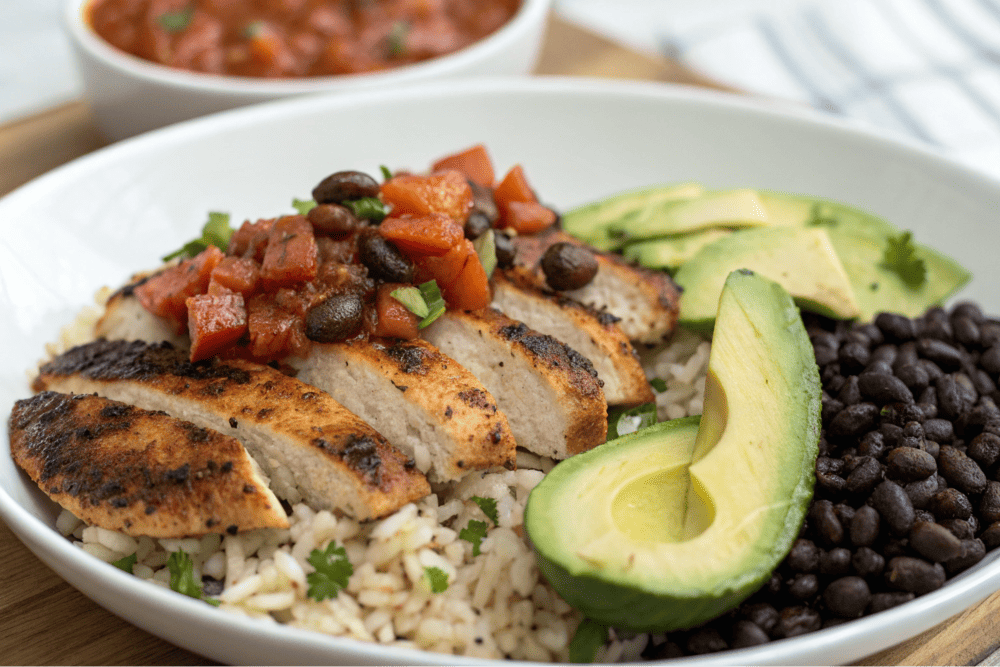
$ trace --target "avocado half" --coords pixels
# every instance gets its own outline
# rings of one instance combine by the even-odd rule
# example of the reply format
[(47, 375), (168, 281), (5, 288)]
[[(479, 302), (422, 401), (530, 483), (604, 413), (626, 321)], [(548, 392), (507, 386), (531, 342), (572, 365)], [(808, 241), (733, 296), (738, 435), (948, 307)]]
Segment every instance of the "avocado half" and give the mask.
[(559, 463), (530, 494), (525, 513), (525, 526), (544, 576), (567, 602), (596, 622), (624, 629), (659, 632), (692, 627), (723, 614), (760, 588), (787, 553), (799, 532), (812, 495), (820, 429), (820, 379), (812, 347), (794, 302), (781, 286), (746, 269), (731, 272), (723, 288), (712, 342), (703, 416), (660, 423)]

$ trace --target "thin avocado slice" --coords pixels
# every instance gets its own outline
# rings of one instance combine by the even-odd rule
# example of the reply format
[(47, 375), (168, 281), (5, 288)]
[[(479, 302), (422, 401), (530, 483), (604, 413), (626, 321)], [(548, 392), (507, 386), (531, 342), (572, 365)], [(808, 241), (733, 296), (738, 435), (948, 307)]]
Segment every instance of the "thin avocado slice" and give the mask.
[(682, 289), (680, 300), (680, 321), (691, 329), (706, 330), (712, 327), (718, 307), (718, 299), (729, 273), (739, 268), (751, 269), (780, 283), (788, 290), (803, 309), (841, 319), (854, 319), (860, 312), (850, 280), (825, 230), (818, 228), (776, 227), (767, 229), (742, 230), (704, 247), (676, 272), (674, 279)]
[(675, 270), (691, 258), (703, 247), (729, 235), (733, 231), (726, 229), (708, 229), (685, 234), (634, 242), (623, 248), (622, 253), (625, 258), (638, 262), (641, 266), (658, 269)]
[(704, 191), (704, 187), (695, 182), (668, 185), (658, 185), (621, 193), (562, 213), (561, 220), (564, 231), (600, 250), (607, 251), (618, 248), (621, 243), (620, 238), (611, 236), (609, 231), (612, 226), (620, 224), (625, 220), (643, 216), (645, 211), (659, 206), (669, 201), (689, 199), (701, 195)]
[(760, 587), (788, 552), (799, 531), (811, 499), (820, 428), (820, 381), (813, 350), (794, 302), (780, 285), (747, 270), (731, 273), (722, 292), (710, 356), (704, 415), (657, 424), (560, 462), (529, 495), (524, 522), (544, 576), (567, 602), (598, 623), (636, 631), (662, 632), (696, 626), (729, 611)]
[(929, 307), (941, 304), (971, 280), (971, 273), (951, 258), (925, 246), (914, 244), (915, 258), (923, 261), (926, 271), (926, 279), (918, 286), (908, 285), (898, 273), (883, 262), (889, 236), (851, 233), (845, 230), (830, 228), (828, 234), (849, 278), (859, 310), (859, 317), (867, 322), (881, 312), (895, 312), (911, 317), (921, 316)]
[(759, 196), (773, 224), (783, 226), (807, 227), (812, 226), (880, 237), (900, 233), (896, 227), (884, 219), (851, 206), (825, 199), (801, 195), (768, 191), (760, 191)]
[(766, 226), (770, 224), (768, 213), (756, 191), (748, 188), (706, 192), (698, 197), (677, 201), (669, 201), (655, 207), (646, 208), (639, 214), (621, 219), (612, 225), (609, 232), (612, 237), (619, 236), (626, 239), (645, 239), (692, 232), (708, 228), (745, 228)]

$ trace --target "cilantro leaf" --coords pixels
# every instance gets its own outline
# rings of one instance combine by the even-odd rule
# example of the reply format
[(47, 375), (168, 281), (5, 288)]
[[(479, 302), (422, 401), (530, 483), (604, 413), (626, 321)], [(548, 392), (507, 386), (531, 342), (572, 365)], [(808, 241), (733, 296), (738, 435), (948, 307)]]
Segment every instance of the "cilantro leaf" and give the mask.
[(473, 241), (473, 246), (488, 278), (491, 277), (497, 264), (496, 247), (493, 229), (489, 229)]
[(384, 165), (380, 165), (380, 170), (384, 180), (390, 180), (393, 176), (392, 171), (388, 167)]
[(215, 606), (220, 605), (219, 601), (204, 595), (201, 583), (195, 580), (193, 562), (190, 556), (182, 550), (170, 553), (167, 561), (167, 565), (170, 575), (169, 587), (175, 591), (193, 598), (204, 601)]
[(657, 393), (661, 393), (667, 391), (667, 383), (661, 378), (654, 378), (649, 381), (651, 386)]
[(610, 410), (608, 419), (609, 423), (607, 440), (610, 440), (639, 430), (657, 423), (657, 410), (655, 402), (650, 402), (628, 409), (622, 409)]
[(304, 200), (296, 198), (293, 198), (292, 205), (301, 215), (307, 215), (311, 209), (318, 205), (313, 199)]
[(419, 288), (414, 286), (408, 286), (393, 290), (390, 295), (401, 303), (412, 313), (421, 318), (425, 318), (429, 313), (429, 309)]
[(349, 579), (353, 572), (353, 567), (347, 557), (346, 550), (331, 540), (325, 550), (317, 549), (313, 550), (307, 560), (317, 570), (307, 575), (308, 590), (306, 595), (317, 601), (336, 597), (341, 589), (346, 587)]
[(436, 281), (432, 279), (418, 286), (425, 303), (428, 309), (428, 313), (418, 325), (418, 329), (425, 328), (437, 319), (445, 312), (447, 307)]
[(902, 233), (897, 237), (888, 237), (882, 265), (886, 268), (898, 274), (904, 283), (908, 286), (915, 289), (920, 287), (926, 280), (926, 266), (923, 260), (916, 256), (916, 247), (912, 240), (912, 234), (909, 230)]
[(359, 218), (372, 220), (377, 222), (385, 218), (388, 213), (386, 206), (381, 200), (373, 197), (367, 197), (354, 200), (349, 200), (342, 202), (342, 205), (348, 208)]
[(134, 574), (134, 566), (137, 562), (137, 553), (133, 553), (111, 563), (116, 567), (130, 574)]
[(481, 553), (480, 548), (482, 540), (485, 538), (487, 531), (487, 523), (482, 521), (474, 520), (470, 520), (468, 526), (459, 532), (459, 537), (473, 544), (473, 556), (477, 556)]
[(203, 227), (202, 236), (187, 243), (179, 249), (163, 257), (164, 262), (178, 257), (187, 258), (194, 257), (211, 245), (218, 247), (225, 252), (227, 250), (230, 238), (235, 230), (229, 225), (230, 217), (228, 213), (214, 212), (209, 212), (207, 221)]
[(497, 501), (492, 498), (487, 498), (476, 496), (474, 496), (470, 499), (475, 502), (491, 521), (497, 526), (498, 523)]
[(386, 39), (387, 56), (390, 58), (398, 57), (404, 55), (406, 48), (405, 40), (407, 35), (411, 29), (410, 23), (406, 21), (395, 21), (392, 25)]
[(569, 646), (569, 658), (571, 663), (593, 663), (599, 649), (608, 641), (608, 628), (589, 619), (584, 619), (579, 625)]
[(186, 6), (175, 12), (167, 12), (160, 15), (157, 18), (158, 23), (168, 32), (174, 33), (185, 30), (189, 25), (193, 17), (195, 6), (195, 2), (189, 2)]
[(424, 578), (432, 593), (440, 593), (446, 591), (448, 587), (448, 577), (447, 573), (437, 567), (424, 567)]

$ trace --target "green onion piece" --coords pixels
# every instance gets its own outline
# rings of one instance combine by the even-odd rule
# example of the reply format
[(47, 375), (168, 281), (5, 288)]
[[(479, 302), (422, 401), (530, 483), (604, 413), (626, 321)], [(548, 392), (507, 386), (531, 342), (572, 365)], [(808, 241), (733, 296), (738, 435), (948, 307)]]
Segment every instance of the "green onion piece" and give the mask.
[(212, 244), (225, 252), (228, 247), (229, 241), (234, 231), (229, 225), (230, 217), (228, 213), (214, 212), (209, 212), (207, 221), (203, 227), (202, 236), (187, 243), (179, 249), (163, 257), (161, 261), (167, 261), (179, 257), (191, 258), (197, 255)]
[(296, 198), (293, 198), (292, 205), (301, 215), (306, 215), (318, 204), (312, 199), (304, 200)]
[(359, 218), (380, 221), (387, 215), (388, 211), (384, 203), (380, 200), (376, 198), (361, 198), (361, 199), (345, 201), (341, 203), (348, 208)]
[(134, 566), (137, 562), (137, 553), (132, 553), (132, 554), (115, 561), (112, 564), (116, 567), (130, 574), (134, 574)]
[(608, 641), (608, 628), (589, 619), (584, 619), (579, 625), (569, 646), (569, 660), (573, 663), (590, 663), (595, 660), (598, 650)]
[(628, 409), (618, 409), (609, 412), (608, 441), (657, 423), (657, 411), (655, 403), (651, 402)]
[(407, 286), (392, 291), (390, 295), (399, 301), (411, 312), (421, 318), (427, 317), (429, 313), (429, 308), (419, 288), (412, 286)]
[(473, 241), (473, 246), (485, 271), (488, 278), (491, 277), (497, 263), (494, 229), (489, 229)]
[(661, 393), (667, 390), (667, 385), (665, 381), (661, 378), (654, 378), (649, 381), (651, 386), (657, 393)]
[(410, 23), (406, 21), (396, 21), (391, 27), (386, 39), (387, 50), (387, 54), (389, 58), (399, 57), (405, 54), (406, 48), (405, 39), (411, 28)]
[(447, 306), (442, 296), (439, 287), (434, 279), (420, 285), (419, 289), (428, 308), (428, 313), (418, 325), (418, 330), (428, 326), (446, 312)]
[(188, 27), (193, 17), (195, 6), (195, 2), (190, 2), (183, 8), (176, 12), (167, 12), (157, 17), (157, 21), (166, 31), (171, 33), (183, 31)]
[(384, 165), (380, 165), (380, 169), (384, 180), (390, 180), (393, 176), (392, 172), (388, 167)]
[(431, 566), (424, 566), (424, 577), (427, 585), (431, 592), (436, 594), (446, 591), (448, 587), (448, 577), (447, 573), (437, 567)]
[(265, 26), (264, 21), (257, 20), (249, 23), (242, 29), (242, 36), (248, 39), (253, 39), (260, 36)]

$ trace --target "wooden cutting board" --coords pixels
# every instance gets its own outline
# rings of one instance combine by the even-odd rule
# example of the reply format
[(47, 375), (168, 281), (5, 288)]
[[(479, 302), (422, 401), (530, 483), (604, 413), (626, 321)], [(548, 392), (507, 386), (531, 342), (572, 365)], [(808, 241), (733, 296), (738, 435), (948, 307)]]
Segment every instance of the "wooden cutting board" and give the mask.
[[(208, 660), (150, 635), (98, 606), (69, 585), (34, 556), (4, 524), (0, 523), (0, 560), (7, 574), (7, 584), (0, 588), (0, 663), (12, 665), (98, 664), (113, 665), (183, 665), (212, 664)], [(104, 146), (85, 102), (73, 102), (20, 121), (0, 126), (0, 195), (68, 161)], [(669, 60), (630, 50), (553, 16), (536, 73), (649, 80), (725, 89), (720, 85)], [(865, 659), (858, 664), (885, 665), (940, 665), (995, 664), (992, 654), (1000, 647), (1000, 593), (898, 646)]]

